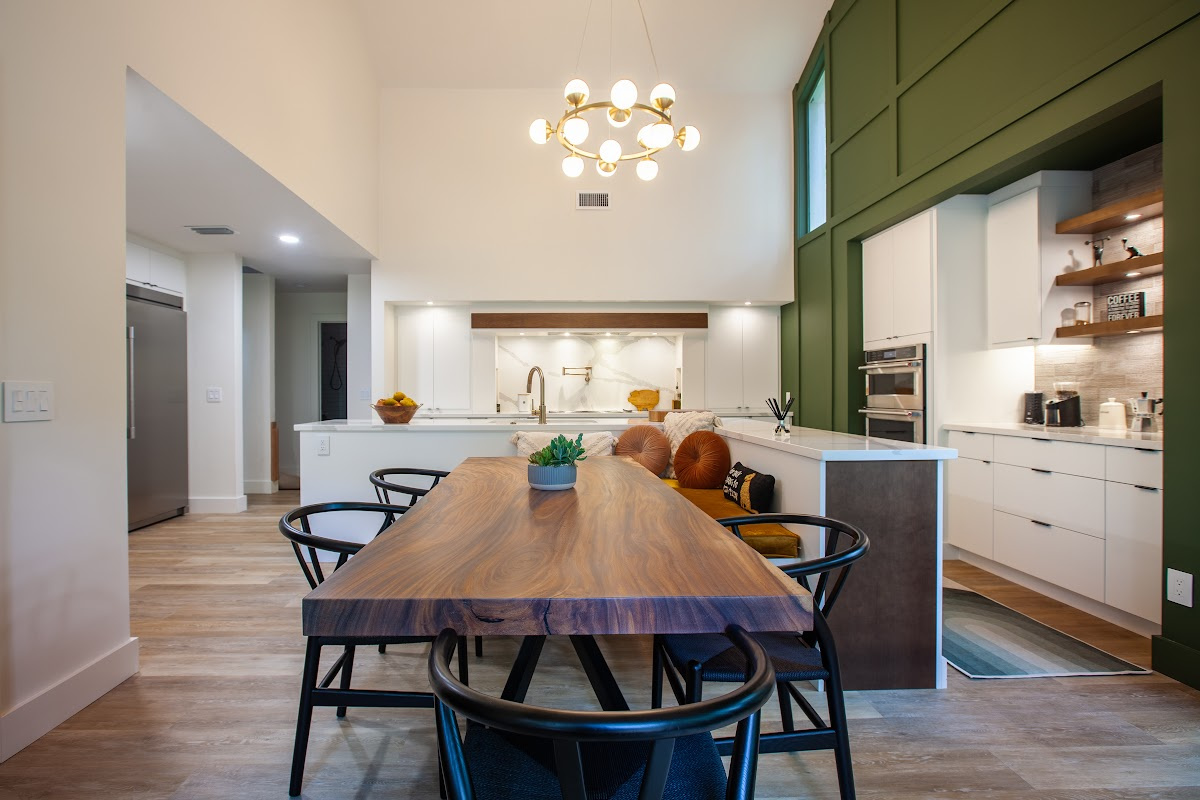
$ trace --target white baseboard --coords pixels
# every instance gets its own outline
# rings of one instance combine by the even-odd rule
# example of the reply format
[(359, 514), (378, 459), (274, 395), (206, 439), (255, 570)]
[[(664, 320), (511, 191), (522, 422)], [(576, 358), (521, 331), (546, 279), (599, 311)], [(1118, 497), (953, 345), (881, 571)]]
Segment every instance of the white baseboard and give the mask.
[(90, 704), (138, 671), (138, 638), (132, 638), (47, 689), (0, 715), (0, 763), (6, 760)]
[(1152, 622), (1024, 573), (989, 559), (959, 548), (958, 553), (959, 559), (1005, 579), (1140, 635), (1150, 637), (1161, 634), (1161, 625)]
[(236, 497), (189, 497), (189, 513), (194, 514), (200, 513), (227, 514), (240, 513), (247, 510), (247, 498), (244, 494)]
[(264, 480), (246, 480), (244, 483), (244, 491), (247, 495), (252, 494), (273, 494), (279, 492), (278, 481)]

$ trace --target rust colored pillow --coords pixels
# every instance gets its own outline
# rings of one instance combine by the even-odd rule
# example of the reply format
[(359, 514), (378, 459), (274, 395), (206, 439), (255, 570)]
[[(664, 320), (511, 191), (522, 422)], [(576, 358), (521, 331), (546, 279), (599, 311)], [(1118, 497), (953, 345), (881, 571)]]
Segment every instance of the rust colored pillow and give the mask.
[(684, 488), (703, 489), (720, 489), (731, 466), (731, 458), (728, 446), (720, 435), (709, 431), (697, 431), (687, 436), (681, 443), (675, 454), (674, 467), (680, 486)]
[(617, 456), (626, 456), (632, 458), (657, 476), (662, 474), (667, 467), (670, 457), (670, 448), (668, 438), (655, 427), (648, 425), (638, 425), (630, 428), (622, 434), (614, 447), (613, 454)]

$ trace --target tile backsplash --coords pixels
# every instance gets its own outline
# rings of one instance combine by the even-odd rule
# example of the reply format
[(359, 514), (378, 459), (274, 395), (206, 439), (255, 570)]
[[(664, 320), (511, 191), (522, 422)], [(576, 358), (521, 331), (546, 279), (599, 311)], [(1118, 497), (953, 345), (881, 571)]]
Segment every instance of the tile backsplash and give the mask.
[[(680, 342), (676, 336), (656, 336), (551, 335), (547, 336), (497, 336), (497, 399), (502, 413), (516, 412), (516, 394), (525, 391), (528, 373), (533, 365), (541, 366), (546, 378), (546, 405), (548, 410), (559, 411), (632, 409), (627, 397), (634, 389), (657, 389), (661, 393), (658, 408), (670, 408), (674, 395), (680, 358)], [(583, 376), (563, 375), (563, 368), (581, 367), (592, 366), (591, 381), (586, 383)], [(537, 403), (538, 383), (535, 376), (532, 402)]]
[[(1122, 401), (1146, 391), (1162, 397), (1163, 377), (1163, 333), (1155, 332), (1120, 336), (1098, 337), (1089, 344), (1063, 344), (1038, 346), (1035, 351), (1035, 390), (1052, 397), (1054, 381), (1078, 381), (1084, 425), (1096, 425), (1099, 414), (1099, 404), (1112, 397)], [(1093, 171), (1093, 207), (1098, 207), (1161, 187), (1162, 148), (1159, 144)], [(1163, 248), (1163, 216), (1136, 222), (1107, 232), (1102, 263), (1107, 264), (1127, 259), (1120, 240), (1124, 237), (1144, 255), (1161, 252)], [(1146, 315), (1163, 313), (1164, 274), (1094, 286), (1092, 306), (1093, 321), (1104, 321), (1107, 296), (1119, 293), (1145, 291)]]

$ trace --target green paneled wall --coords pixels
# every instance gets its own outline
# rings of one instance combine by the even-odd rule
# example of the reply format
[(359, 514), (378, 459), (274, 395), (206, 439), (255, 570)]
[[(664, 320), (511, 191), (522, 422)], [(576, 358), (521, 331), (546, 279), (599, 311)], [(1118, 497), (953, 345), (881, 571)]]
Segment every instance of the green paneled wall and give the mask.
[[(856, 369), (861, 357), (861, 239), (958, 193), (985, 190), (1054, 164), (1044, 160), (1122, 111), (1160, 95), (1163, 109), (1164, 179), (1168, 216), (1184, 221), (1200, 217), (1200, 0), (836, 0), (795, 95), (823, 56), (828, 75), (830, 219), (815, 232), (797, 231), (795, 324), (786, 310), (782, 347), (785, 387), (799, 386), (800, 424), (861, 432), (857, 411), (863, 396)], [(1170, 422), (1172, 445), (1166, 451), (1164, 561), (1200, 577), (1200, 537), (1188, 497), (1200, 474), (1190, 454), (1200, 450), (1200, 421), (1181, 399)], [(1200, 315), (1187, 313), (1200, 295), (1200, 269), (1171, 270), (1166, 297), (1166, 396), (1186, 399), (1200, 390), (1192, 353), (1200, 344)], [(1163, 636), (1154, 640), (1155, 668), (1200, 687), (1200, 610), (1165, 603)], [(1167, 224), (1166, 247), (1173, 252), (1200, 253), (1200, 225)]]

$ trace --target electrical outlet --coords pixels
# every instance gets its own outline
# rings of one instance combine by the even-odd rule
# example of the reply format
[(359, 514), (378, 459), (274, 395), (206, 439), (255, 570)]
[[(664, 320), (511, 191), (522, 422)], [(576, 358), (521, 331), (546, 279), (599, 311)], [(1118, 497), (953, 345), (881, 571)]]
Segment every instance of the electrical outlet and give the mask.
[(369, 402), (371, 399), (371, 391), (368, 387), (360, 390), (359, 395), (359, 401)]
[(330, 456), (330, 435), (321, 435), (316, 438), (316, 455), (321, 456)]
[(1167, 600), (1188, 607), (1193, 607), (1193, 574), (1167, 568)]

